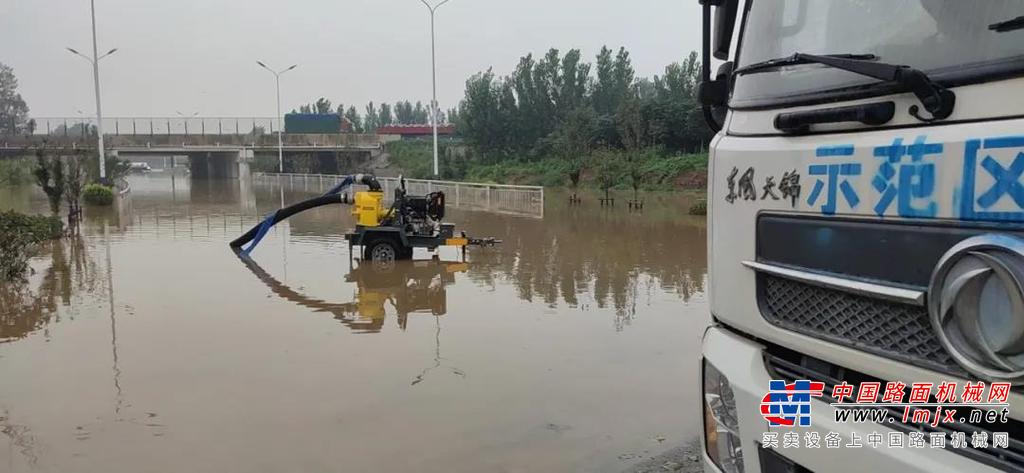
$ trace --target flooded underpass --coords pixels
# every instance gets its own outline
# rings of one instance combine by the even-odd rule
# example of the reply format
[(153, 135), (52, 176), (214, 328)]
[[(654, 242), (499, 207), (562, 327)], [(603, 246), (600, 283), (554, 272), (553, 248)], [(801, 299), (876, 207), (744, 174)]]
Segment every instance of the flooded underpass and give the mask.
[[(623, 198), (614, 209), (602, 209), (593, 195), (580, 206), (569, 206), (566, 194), (548, 190), (543, 218), (451, 209), (446, 219), (471, 235), (503, 239), (499, 247), (470, 249), (464, 262), (456, 249), (440, 249), (437, 260), (418, 249), (414, 260), (376, 269), (352, 260), (343, 235), (355, 225), (347, 207), (325, 207), (303, 213), (273, 228), (248, 262), (237, 257), (226, 244), (285, 202), (291, 203), (315, 195), (315, 191), (231, 181), (174, 180), (154, 174), (132, 178), (131, 203), (109, 210), (88, 209), (79, 234), (43, 248), (26, 283), (0, 285), (0, 456), (0, 470), (101, 472), (242, 471), (427, 471), (617, 471), (695, 438), (700, 427), (697, 377), (700, 334), (709, 317), (705, 301), (706, 251), (704, 218), (685, 216), (691, 199), (679, 194), (648, 194), (643, 213), (628, 212)], [(0, 207), (44, 212), (46, 199), (31, 188), (0, 189)]]

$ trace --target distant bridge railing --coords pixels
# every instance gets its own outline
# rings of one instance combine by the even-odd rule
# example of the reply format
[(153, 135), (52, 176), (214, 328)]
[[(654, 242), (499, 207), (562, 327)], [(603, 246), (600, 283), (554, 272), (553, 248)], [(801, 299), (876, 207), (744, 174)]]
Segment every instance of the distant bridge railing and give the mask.
[[(544, 217), (544, 188), (539, 186), (509, 185), (433, 180), (406, 179), (406, 189), (410, 195), (424, 195), (432, 192), (441, 191), (445, 192), (447, 204), (456, 208), (483, 210), (542, 218)], [(341, 176), (328, 174), (262, 173), (253, 173), (254, 183), (264, 183), (276, 186), (286, 186), (290, 189), (300, 189), (316, 192), (325, 192), (339, 182)], [(398, 178), (378, 177), (388, 203), (393, 198), (394, 190), (400, 186)]]
[[(227, 134), (221, 135), (111, 135), (105, 133), (105, 146), (112, 149), (131, 150), (149, 150), (199, 148), (248, 148), (269, 149), (278, 147), (278, 137), (272, 134), (244, 135)], [(319, 148), (362, 150), (375, 150), (381, 148), (382, 136), (373, 134), (337, 133), (339, 134), (283, 134), (283, 144), (287, 150), (306, 149), (313, 151)], [(56, 148), (95, 148), (97, 141), (94, 135), (81, 136), (77, 135), (0, 135), (0, 149), (20, 149), (44, 145)]]
[[(161, 135), (255, 135), (276, 133), (280, 128), (280, 119), (271, 117), (104, 117), (103, 122), (104, 135), (156, 136)], [(79, 116), (77, 117), (33, 117), (29, 125), (16, 127), (11, 124), (0, 124), (0, 135), (33, 134), (33, 135), (84, 136), (95, 135), (96, 122), (95, 118)]]

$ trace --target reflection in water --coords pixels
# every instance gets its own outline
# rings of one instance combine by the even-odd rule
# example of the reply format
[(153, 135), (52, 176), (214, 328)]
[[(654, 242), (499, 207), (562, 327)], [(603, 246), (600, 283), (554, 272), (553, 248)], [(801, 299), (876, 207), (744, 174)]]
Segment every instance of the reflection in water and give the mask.
[(492, 286), (499, 283), (498, 279), (510, 279), (520, 298), (531, 302), (540, 301), (554, 308), (561, 299), (567, 306), (586, 308), (588, 301), (580, 296), (591, 296), (598, 308), (613, 307), (617, 315), (616, 326), (621, 328), (636, 316), (637, 300), (661, 292), (675, 292), (684, 302), (704, 291), (706, 267), (706, 232), (703, 220), (681, 217), (677, 214), (661, 216), (656, 213), (638, 214), (566, 206), (548, 209), (544, 220), (518, 218), (489, 214), (473, 214), (464, 226), (474, 233), (485, 233), (503, 240), (504, 244), (494, 250), (471, 252), (471, 279)]
[(110, 324), (111, 339), (112, 361), (113, 381), (115, 389), (115, 414), (120, 414), (123, 403), (123, 394), (120, 382), (120, 378), (121, 372), (118, 365), (117, 339), (115, 309), (114, 300), (113, 275), (113, 269), (111, 256), (109, 228), (104, 224), (104, 242), (106, 258), (107, 289)]
[(411, 385), (416, 385), (424, 381), (428, 374), (439, 368), (443, 368), (453, 374), (460, 377), (465, 378), (466, 374), (460, 369), (454, 366), (449, 366), (445, 365), (446, 359), (441, 356), (441, 324), (440, 317), (436, 315), (435, 320), (436, 327), (435, 336), (435, 343), (434, 364), (426, 368), (417, 375), (411, 383)]
[(263, 282), (278, 296), (319, 312), (330, 312), (339, 321), (357, 333), (376, 333), (382, 330), (386, 316), (386, 306), (390, 304), (395, 312), (399, 328), (406, 329), (409, 313), (429, 313), (439, 317), (447, 312), (447, 297), (446, 286), (455, 282), (455, 273), (467, 271), (466, 263), (448, 263), (435, 260), (417, 261), (401, 261), (386, 267), (369, 264), (356, 267), (345, 277), (346, 282), (356, 283), (356, 292), (351, 302), (333, 303), (307, 296), (293, 289), (270, 274), (251, 258), (238, 253), (238, 257), (252, 273)]
[[(9, 416), (9, 412), (5, 410), (0, 417), (0, 431), (4, 436), (8, 437), (11, 447), (17, 448), (18, 452), (26, 459), (28, 464), (34, 467), (38, 462), (39, 458), (35, 451), (36, 439), (27, 426), (12, 424), (8, 422)], [(13, 461), (13, 455), (10, 460)]]
[(278, 296), (314, 310), (332, 312), (337, 319), (356, 333), (379, 333), (386, 318), (386, 306), (390, 305), (395, 312), (399, 328), (406, 330), (409, 314), (420, 313), (430, 313), (435, 317), (434, 356), (433, 364), (423, 369), (412, 381), (410, 385), (418, 385), (433, 371), (441, 368), (459, 377), (465, 378), (465, 372), (454, 366), (448, 366), (447, 361), (441, 354), (441, 316), (447, 313), (447, 286), (455, 282), (454, 274), (467, 271), (467, 263), (443, 262), (435, 259), (416, 261), (398, 261), (389, 265), (364, 264), (352, 269), (344, 280), (357, 286), (353, 303), (331, 303), (304, 295), (276, 279), (262, 268), (252, 259), (237, 251), (238, 259)]
[(72, 303), (73, 297), (97, 291), (98, 277), (98, 268), (90, 258), (82, 236), (74, 236), (48, 243), (50, 264), (44, 271), (34, 291), (32, 287), (37, 278), (0, 284), (0, 343), (7, 342), (23, 338), (34, 332), (44, 328), (52, 321), (59, 321), (60, 317), (59, 307), (69, 307)]

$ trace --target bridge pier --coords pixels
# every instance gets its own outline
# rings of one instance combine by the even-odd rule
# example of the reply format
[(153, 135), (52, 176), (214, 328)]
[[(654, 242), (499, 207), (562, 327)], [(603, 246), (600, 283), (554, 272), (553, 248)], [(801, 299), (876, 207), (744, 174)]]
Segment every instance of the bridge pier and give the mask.
[(198, 179), (238, 179), (242, 177), (243, 169), (243, 163), (245, 168), (244, 172), (248, 172), (248, 163), (241, 162), (243, 150), (234, 150), (226, 152), (188, 152), (190, 172), (192, 177)]
[(249, 149), (243, 148), (238, 151), (238, 155), (236, 159), (237, 164), (236, 177), (241, 180), (248, 182), (251, 176), (251, 164), (255, 158), (255, 153), (253, 149)]

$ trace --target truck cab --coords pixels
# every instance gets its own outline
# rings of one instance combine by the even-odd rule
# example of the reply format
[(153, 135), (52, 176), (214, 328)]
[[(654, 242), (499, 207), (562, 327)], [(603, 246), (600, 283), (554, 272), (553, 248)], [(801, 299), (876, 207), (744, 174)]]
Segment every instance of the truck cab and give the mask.
[[(701, 377), (705, 470), (730, 472), (883, 471), (1024, 471), (1024, 398), (1019, 384), (1024, 380), (1024, 3), (1017, 0), (962, 1), (956, 0), (703, 0), (704, 75), (700, 96), (708, 123), (718, 131), (710, 146), (708, 210), (709, 298), (712, 320), (703, 337)], [(860, 422), (842, 413), (869, 412)], [(971, 390), (983, 386), (980, 398)]]

